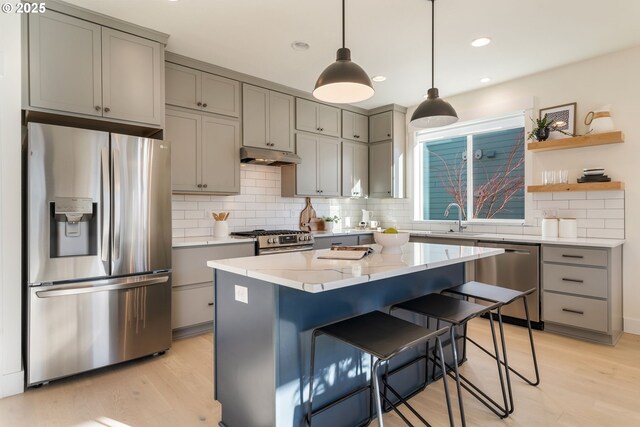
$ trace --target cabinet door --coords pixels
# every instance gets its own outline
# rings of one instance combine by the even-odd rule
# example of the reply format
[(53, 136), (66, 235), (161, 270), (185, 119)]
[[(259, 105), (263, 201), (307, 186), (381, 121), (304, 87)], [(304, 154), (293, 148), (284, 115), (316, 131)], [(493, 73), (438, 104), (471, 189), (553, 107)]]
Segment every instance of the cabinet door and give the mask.
[(354, 151), (354, 189), (357, 197), (364, 197), (368, 196), (369, 188), (369, 148), (367, 145), (359, 144), (355, 144)]
[(194, 109), (202, 109), (197, 105), (201, 100), (201, 72), (197, 70), (172, 63), (166, 63), (165, 71), (166, 91), (166, 104), (174, 105)]
[(122, 32), (102, 27), (102, 63), (103, 117), (157, 125), (162, 123), (163, 96), (162, 65), (162, 48), (160, 43), (138, 37)]
[(286, 151), (293, 151), (293, 132), (294, 110), (294, 97), (277, 92), (269, 91), (269, 141), (271, 148)]
[(392, 159), (392, 141), (374, 144), (369, 147), (369, 155), (370, 165), (369, 170), (371, 171), (370, 178), (370, 196), (378, 198), (392, 197), (392, 168), (393, 164)]
[(340, 196), (340, 144), (339, 140), (320, 138), (317, 143), (318, 173), (318, 187), (322, 196)]
[(201, 183), (201, 175), (199, 157), (201, 142), (201, 116), (198, 114), (189, 113), (167, 109), (166, 113), (165, 134), (166, 140), (170, 141), (172, 145), (171, 156), (171, 170), (172, 190), (177, 191), (199, 192), (202, 189), (197, 186)]
[(240, 126), (238, 120), (202, 116), (202, 148), (201, 152), (202, 176), (202, 183), (203, 191), (214, 193), (240, 193)]
[(203, 285), (177, 287), (172, 289), (172, 304), (171, 308), (172, 314), (172, 329), (177, 329), (196, 325), (204, 323), (209, 323), (213, 322), (214, 316), (214, 293), (213, 284), (201, 284)]
[(341, 195), (344, 197), (352, 197), (356, 196), (355, 183), (355, 144), (343, 141), (342, 146), (342, 188)]
[(317, 120), (319, 129), (321, 134), (329, 136), (340, 137), (340, 133), (341, 127), (340, 125), (341, 121), (340, 109), (333, 107), (327, 106), (322, 104), (318, 104), (318, 118)]
[(102, 117), (101, 48), (101, 27), (97, 25), (48, 10), (46, 14), (29, 14), (29, 72), (30, 94), (29, 102), (31, 106)]
[(393, 111), (387, 111), (389, 112), (380, 113), (369, 117), (369, 125), (370, 129), (369, 136), (369, 142), (376, 142), (393, 139), (392, 138), (393, 135), (392, 130), (393, 129), (392, 125)]
[(240, 111), (240, 82), (222, 77), (206, 73), (202, 73), (202, 110), (213, 113), (235, 117), (239, 117)]
[(296, 98), (296, 129), (315, 133), (319, 132), (317, 113), (318, 104), (314, 102), (299, 98)]
[(363, 115), (354, 113), (354, 125), (356, 141), (365, 143), (369, 142), (369, 118)]
[(269, 90), (253, 86), (243, 83), (243, 145), (262, 148), (268, 148), (269, 126), (269, 120), (268, 116), (269, 108)]
[(355, 113), (349, 111), (343, 110), (342, 113), (342, 139), (356, 140), (355, 119)]
[(319, 196), (319, 188), (317, 184), (317, 137), (309, 135), (297, 134), (296, 139), (296, 152), (301, 159), (301, 163), (296, 166), (296, 194), (306, 196)]

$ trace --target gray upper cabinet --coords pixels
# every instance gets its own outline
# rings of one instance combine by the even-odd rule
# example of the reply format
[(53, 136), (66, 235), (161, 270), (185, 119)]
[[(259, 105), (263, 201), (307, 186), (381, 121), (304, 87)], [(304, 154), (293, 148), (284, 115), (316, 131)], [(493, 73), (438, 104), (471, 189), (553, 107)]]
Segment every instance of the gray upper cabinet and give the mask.
[(382, 113), (376, 114), (369, 117), (369, 142), (378, 142), (393, 139), (393, 111), (388, 111)]
[(296, 98), (296, 129), (328, 136), (340, 137), (341, 131), (340, 109), (300, 98)]
[(172, 191), (177, 192), (223, 194), (234, 194), (240, 192), (240, 161), (239, 157), (240, 139), (240, 126), (237, 120), (218, 117), (176, 110), (168, 108), (166, 114), (166, 139), (172, 141)]
[(294, 97), (247, 84), (243, 84), (243, 145), (262, 148), (270, 148), (285, 151), (293, 151)]
[(371, 144), (369, 148), (369, 164), (370, 171), (375, 171), (370, 176), (370, 196), (374, 198), (385, 198), (393, 196), (393, 145), (392, 141), (387, 141), (381, 143)]
[(166, 104), (234, 117), (240, 117), (240, 83), (234, 80), (204, 72), (191, 68), (168, 62), (166, 66)]
[(287, 197), (296, 196), (340, 196), (340, 141), (332, 138), (325, 138), (315, 135), (297, 133), (296, 138), (296, 152), (303, 162), (295, 166), (282, 167), (282, 195)]
[(29, 15), (29, 105), (33, 107), (106, 118), (121, 121), (134, 122), (157, 126), (162, 125), (163, 102), (162, 77), (163, 46), (159, 43), (49, 10), (44, 15)]
[(342, 142), (342, 190), (341, 195), (344, 197), (368, 197), (369, 165), (369, 147), (365, 144), (354, 143), (346, 141)]
[(102, 81), (103, 103), (103, 117), (152, 124), (161, 124), (163, 111), (162, 84), (162, 69), (163, 61), (161, 47), (159, 43), (107, 28), (102, 27)]
[(366, 143), (369, 142), (369, 117), (356, 113), (350, 111), (342, 110), (342, 138)]

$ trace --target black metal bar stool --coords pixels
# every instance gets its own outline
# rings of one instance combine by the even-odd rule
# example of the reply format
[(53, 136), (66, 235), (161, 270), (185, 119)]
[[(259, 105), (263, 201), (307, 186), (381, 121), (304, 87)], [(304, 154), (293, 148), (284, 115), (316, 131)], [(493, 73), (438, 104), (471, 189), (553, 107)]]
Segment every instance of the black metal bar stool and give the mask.
[[(535, 287), (524, 292), (479, 282), (473, 281), (442, 291), (445, 293), (460, 295), (466, 298), (473, 298), (479, 300), (485, 301), (491, 304), (498, 304), (496, 308), (501, 339), (502, 354), (503, 360), (501, 363), (505, 366), (510, 405), (509, 413), (512, 413), (514, 408), (512, 391), (509, 371), (515, 374), (527, 383), (533, 386), (539, 385), (540, 379), (536, 353), (527, 302), (527, 296), (535, 292)], [(533, 364), (535, 373), (535, 379), (530, 379), (511, 367), (508, 362), (501, 310), (503, 306), (513, 303), (519, 299), (522, 299), (524, 306), (529, 337)], [(496, 359), (496, 355), (491, 352), (472, 339), (465, 333), (466, 339), (490, 356)]]
[[(379, 426), (383, 427), (381, 398), (385, 400), (400, 417), (410, 426), (412, 425), (409, 421), (386, 396), (381, 393), (378, 378), (378, 370), (381, 365), (400, 353), (434, 339), (441, 362), (441, 369), (445, 369), (445, 360), (441, 342), (439, 336), (447, 332), (447, 328), (436, 330), (422, 327), (379, 311), (375, 311), (354, 317), (318, 328), (313, 331), (311, 347), (311, 364), (308, 407), (306, 419), (310, 427), (314, 416), (366, 389), (370, 390), (370, 409), (369, 418), (361, 424), (366, 426), (374, 418), (372, 404), (375, 401)], [(314, 411), (312, 404), (314, 391), (316, 337), (324, 334), (341, 341), (370, 355), (372, 360), (377, 359), (372, 365), (369, 385), (354, 391)], [(428, 422), (397, 393), (383, 378), (386, 387), (423, 423), (429, 427)], [(442, 377), (450, 424), (454, 425), (453, 416), (446, 378)]]
[[(461, 387), (466, 390), (500, 418), (508, 417), (509, 411), (502, 367), (499, 357), (497, 339), (493, 322), (491, 322), (492, 335), (497, 357), (497, 368), (500, 384), (503, 403), (499, 403), (465, 377), (459, 373), (458, 364), (458, 354), (456, 346), (456, 334), (455, 329), (460, 326), (464, 327), (468, 321), (481, 315), (487, 313), (492, 316), (491, 312), (497, 305), (485, 306), (460, 299), (440, 294), (430, 294), (391, 306), (390, 313), (394, 310), (400, 309), (426, 316), (429, 323), (431, 318), (437, 320), (436, 329), (440, 329), (440, 322), (448, 323), (453, 360), (453, 366), (445, 363), (447, 369), (443, 371), (443, 377), (447, 374), (455, 379), (458, 395), (459, 407), (462, 425), (466, 425)], [(437, 354), (433, 361), (437, 361)], [(450, 373), (455, 372), (455, 376)]]

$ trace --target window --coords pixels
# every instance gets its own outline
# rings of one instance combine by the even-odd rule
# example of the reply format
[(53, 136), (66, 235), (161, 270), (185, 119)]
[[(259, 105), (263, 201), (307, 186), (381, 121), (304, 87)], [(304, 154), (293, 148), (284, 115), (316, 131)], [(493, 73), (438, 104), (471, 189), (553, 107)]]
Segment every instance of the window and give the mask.
[(448, 204), (454, 202), (462, 207), (464, 218), (468, 220), (503, 220), (512, 221), (524, 219), (524, 150), (525, 146), (524, 118), (523, 113), (519, 115), (473, 123), (460, 124), (443, 130), (422, 131), (417, 134), (417, 149), (420, 175), (418, 185), (418, 200), (421, 200), (418, 219), (427, 220), (445, 220), (444, 212)]

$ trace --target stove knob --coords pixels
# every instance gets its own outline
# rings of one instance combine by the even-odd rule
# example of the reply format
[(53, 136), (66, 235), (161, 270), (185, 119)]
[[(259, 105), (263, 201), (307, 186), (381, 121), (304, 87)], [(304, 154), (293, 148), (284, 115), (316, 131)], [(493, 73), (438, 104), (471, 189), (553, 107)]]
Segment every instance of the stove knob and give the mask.
[(274, 239), (272, 238), (268, 238), (267, 241), (268, 244), (270, 244), (274, 243)]

